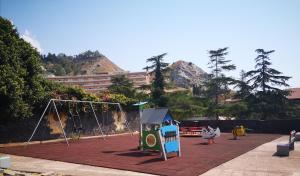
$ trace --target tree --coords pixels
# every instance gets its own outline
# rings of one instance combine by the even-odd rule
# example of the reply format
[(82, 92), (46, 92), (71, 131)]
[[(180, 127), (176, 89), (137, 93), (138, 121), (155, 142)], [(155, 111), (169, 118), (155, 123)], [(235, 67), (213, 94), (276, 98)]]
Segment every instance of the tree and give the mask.
[(80, 55), (75, 56), (75, 59), (79, 60), (83, 60), (91, 58), (102, 57), (103, 55), (98, 51), (97, 50), (93, 52), (94, 51), (87, 50), (89, 51), (86, 51), (82, 53), (78, 54)]
[(207, 94), (207, 96), (213, 99), (214, 99), (214, 103), (212, 106), (212, 110), (216, 111), (215, 112), (216, 119), (219, 119), (218, 109), (219, 107), (219, 99), (221, 95), (224, 95), (230, 91), (229, 86), (228, 88), (229, 85), (234, 83), (234, 79), (230, 77), (226, 77), (224, 73), (226, 71), (235, 70), (237, 66), (228, 63), (232, 61), (230, 60), (226, 60), (225, 57), (228, 53), (228, 47), (224, 47), (226, 48), (221, 48), (216, 50), (212, 50), (208, 51), (210, 59), (209, 63), (209, 67), (211, 70), (212, 68), (210, 76), (209, 74), (210, 79), (206, 82)]
[(76, 63), (73, 56), (67, 56), (67, 55), (63, 53), (57, 54), (59, 55), (48, 53), (47, 55), (43, 55), (42, 54), (41, 59), (45, 68), (46, 74), (50, 74), (49, 73), (56, 75), (54, 76), (62, 76), (72, 74), (70, 73), (75, 72), (75, 65)]
[(151, 69), (153, 69), (154, 75), (154, 79), (152, 83), (151, 93), (153, 101), (154, 104), (160, 107), (166, 106), (166, 99), (164, 96), (164, 90), (165, 86), (164, 77), (163, 73), (166, 68), (168, 65), (168, 63), (163, 62), (163, 57), (168, 53), (165, 53), (160, 55), (151, 57), (152, 58), (147, 59), (147, 62), (151, 62), (153, 64), (144, 68)]
[(251, 85), (251, 87), (254, 91), (255, 96), (256, 100), (252, 102), (254, 105), (256, 111), (263, 120), (270, 118), (278, 117), (284, 115), (285, 109), (288, 103), (287, 102), (286, 95), (288, 95), (287, 91), (280, 89), (280, 87), (285, 86), (283, 87), (290, 86), (285, 82), (292, 78), (287, 76), (283, 76), (281, 72), (277, 70), (270, 67), (272, 65), (270, 61), (270, 55), (276, 51), (274, 50), (266, 51), (263, 49), (257, 49), (256, 51), (258, 55), (255, 59), (256, 64), (255, 69), (247, 72), (245, 77), (248, 77), (247, 83)]
[(55, 54), (48, 53), (47, 55), (41, 55), (41, 58), (44, 66), (46, 70), (45, 74), (49, 74), (50, 73), (56, 75), (54, 76), (73, 75), (82, 74), (86, 74), (86, 70), (82, 69), (85, 62), (90, 61), (98, 57), (102, 57), (104, 56), (98, 52), (100, 51), (91, 51), (89, 50), (74, 56), (69, 56), (63, 53)]
[(238, 80), (236, 80), (236, 84), (235, 88), (239, 88), (238, 89), (234, 97), (238, 99), (245, 100), (251, 95), (251, 86), (248, 85), (246, 78), (246, 72), (243, 70), (241, 70), (240, 75), (240, 79)]
[(180, 119), (180, 120), (193, 117), (197, 117), (204, 116), (205, 114), (206, 109), (205, 104), (205, 100), (202, 99), (197, 97), (193, 96), (190, 91), (181, 91), (177, 92), (167, 93), (166, 95), (168, 99), (168, 104), (167, 102), (168, 107), (171, 111), (175, 119)]
[(113, 84), (109, 86), (108, 89), (111, 93), (116, 93), (125, 95), (126, 97), (133, 98), (135, 95), (136, 91), (133, 86), (133, 82), (130, 80), (124, 75), (119, 75), (112, 77), (111, 81), (112, 83)]
[(37, 106), (46, 95), (44, 89), (43, 83), (43, 79), (40, 74), (41, 74), (41, 68), (40, 55), (36, 49), (32, 47), (29, 43), (25, 42), (19, 35), (16, 28), (12, 25), (10, 21), (0, 17), (0, 100), (0, 108), (1, 118), (10, 119), (14, 119), (26, 117), (32, 115), (34, 107)]

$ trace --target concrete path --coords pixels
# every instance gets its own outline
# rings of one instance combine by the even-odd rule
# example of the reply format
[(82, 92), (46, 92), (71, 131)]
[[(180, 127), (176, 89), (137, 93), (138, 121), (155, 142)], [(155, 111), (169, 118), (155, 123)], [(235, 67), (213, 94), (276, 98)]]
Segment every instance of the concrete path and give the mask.
[[(54, 161), (21, 156), (9, 155), (11, 158), (12, 165), (10, 169), (14, 170), (31, 172), (46, 173), (53, 173), (61, 175), (84, 176), (82, 175), (95, 176), (147, 176), (151, 176), (150, 174), (146, 174), (128, 171), (119, 170), (100, 167), (89, 166), (87, 165), (76, 164), (64, 162)], [(6, 155), (8, 154), (4, 154), (2, 155)]]
[(212, 169), (201, 175), (202, 176), (300, 176), (300, 142), (295, 142), (295, 150), (290, 152), (290, 156), (286, 157), (282, 157), (274, 156), (276, 151), (276, 147), (277, 143), (282, 142), (288, 142), (288, 136), (284, 136), (278, 139), (262, 145), (250, 151), (219, 166)]

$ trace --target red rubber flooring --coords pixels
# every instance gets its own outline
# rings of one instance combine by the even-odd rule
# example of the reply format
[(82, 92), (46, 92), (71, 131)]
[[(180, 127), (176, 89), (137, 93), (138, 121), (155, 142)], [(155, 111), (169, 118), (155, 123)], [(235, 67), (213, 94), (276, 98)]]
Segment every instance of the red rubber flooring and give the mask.
[(64, 142), (54, 143), (29, 145), (26, 148), (22, 147), (16, 147), (0, 148), (0, 153), (4, 153), (53, 160), (75, 163), (112, 168), (162, 175), (173, 175), (171, 176), (182, 175), (188, 176), (201, 174), (212, 168), (217, 166), (242, 154), (260, 145), (280, 137), (280, 135), (268, 134), (250, 134), (237, 140), (232, 140), (232, 135), (223, 133), (220, 138), (215, 139), (216, 143), (211, 145), (206, 145), (205, 141), (198, 137), (182, 137), (181, 140), (182, 158), (173, 157), (164, 162), (157, 153), (146, 154), (137, 150), (138, 140), (138, 135), (132, 136), (120, 136), (110, 137), (105, 140), (97, 138), (98, 139), (87, 139), (71, 142), (69, 148)]

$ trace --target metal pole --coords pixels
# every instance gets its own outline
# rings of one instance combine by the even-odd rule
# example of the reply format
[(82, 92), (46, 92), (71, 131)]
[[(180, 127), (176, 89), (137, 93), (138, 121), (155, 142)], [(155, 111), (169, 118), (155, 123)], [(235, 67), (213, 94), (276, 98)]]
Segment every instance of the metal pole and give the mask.
[(179, 125), (175, 125), (177, 126), (177, 137), (179, 148), (178, 147), (179, 152), (178, 150), (178, 156), (181, 157), (181, 150), (180, 137)]
[[(44, 114), (45, 116), (46, 111), (48, 108), (51, 102), (53, 102), (57, 115), (60, 121), (60, 124), (64, 134), (65, 139), (69, 147), (69, 145), (68, 140), (67, 140), (65, 132), (63, 129), (61, 120), (56, 107), (55, 102), (55, 101), (62, 102), (73, 102), (84, 103), (88, 103), (93, 104), (91, 103), (100, 104), (109, 104), (118, 105), (120, 108), (120, 104), (119, 103), (105, 102), (100, 102), (88, 101), (72, 100), (66, 100), (54, 99), (50, 99), (39, 120), (32, 134), (28, 140), (26, 144), (26, 147), (32, 139), (43, 118)], [(93, 110), (97, 123), (102, 134), (104, 137), (104, 135), (101, 128), (96, 115), (92, 106), (91, 106)]]
[(65, 140), (68, 146), (69, 146), (69, 145), (65, 132), (63, 128), (62, 122), (57, 109), (55, 102), (53, 100), (53, 104), (57, 115), (60, 123), (61, 128), (65, 138)]
[(87, 103), (102, 104), (106, 104), (119, 105), (119, 103), (105, 102), (99, 102), (91, 101), (77, 100), (65, 100), (55, 99), (51, 99), (54, 101), (70, 102)]
[(43, 117), (46, 112), (46, 111), (48, 108), (52, 100), (51, 98), (47, 105), (42, 114), (34, 130), (31, 136), (27, 142), (26, 145), (27, 146), (33, 137), (37, 129), (40, 124), (41, 121)]
[(92, 109), (94, 116), (98, 125), (98, 127), (101, 133), (104, 140), (105, 140), (105, 137), (101, 128), (97, 117), (93, 107), (92, 102), (90, 102), (90, 105)]
[(143, 130), (142, 129), (143, 125), (141, 121), (142, 117), (142, 111), (140, 107), (139, 108), (139, 112), (140, 120), (139, 118), (140, 126), (140, 150), (143, 151), (143, 138), (142, 140), (143, 136), (142, 132)]

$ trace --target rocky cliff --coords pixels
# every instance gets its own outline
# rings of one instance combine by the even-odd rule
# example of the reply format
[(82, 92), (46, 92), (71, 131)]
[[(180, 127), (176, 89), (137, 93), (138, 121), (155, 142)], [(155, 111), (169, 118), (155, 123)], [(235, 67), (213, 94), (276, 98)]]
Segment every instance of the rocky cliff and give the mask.
[(208, 76), (206, 72), (193, 63), (192, 62), (188, 62), (181, 60), (175, 62), (169, 66), (170, 70), (169, 73), (169, 78), (172, 83), (176, 86), (185, 88), (189, 88), (193, 86), (194, 85), (200, 85), (207, 77)]

